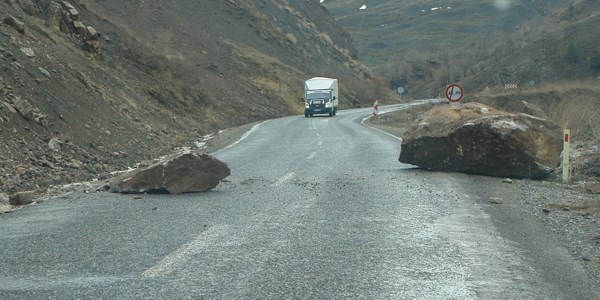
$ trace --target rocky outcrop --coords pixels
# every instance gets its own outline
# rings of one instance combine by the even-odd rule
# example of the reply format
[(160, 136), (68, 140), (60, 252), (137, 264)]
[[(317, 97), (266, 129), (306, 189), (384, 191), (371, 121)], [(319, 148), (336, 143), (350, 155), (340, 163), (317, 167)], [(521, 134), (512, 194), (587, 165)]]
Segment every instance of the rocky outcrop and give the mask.
[(100, 34), (91, 26), (86, 26), (83, 22), (79, 11), (70, 3), (66, 1), (60, 1), (58, 2), (52, 1), (48, 4), (47, 15), (47, 19), (46, 23), (50, 26), (57, 26), (62, 32), (75, 35), (80, 39), (83, 49), (89, 52), (98, 52), (100, 48), (100, 44), (99, 40)]
[(10, 195), (9, 200), (10, 205), (26, 205), (32, 203), (34, 199), (36, 196), (36, 192), (34, 191), (29, 191), (25, 192), (19, 192), (12, 195)]
[(166, 192), (174, 194), (197, 192), (205, 192), (217, 186), (221, 180), (230, 175), (230, 171), (227, 165), (221, 161), (204, 153), (199, 155), (188, 152), (185, 152), (168, 156), (146, 167), (142, 167), (114, 178), (110, 182), (110, 191), (124, 193), (162, 193)]
[(6, 15), (3, 19), (3, 23), (8, 25), (12, 27), (20, 33), (23, 34), (25, 33), (25, 24), (13, 16), (11, 15)]
[[(86, 26), (83, 22), (80, 13), (72, 4), (67, 1), (50, 1), (47, 6), (46, 14), (47, 18), (46, 23), (49, 26), (55, 26), (65, 33), (72, 34), (78, 37), (82, 44), (82, 48), (86, 51), (94, 53), (98, 52), (100, 48), (100, 35), (94, 27), (90, 26)], [(12, 27), (20, 33), (25, 34), (25, 23), (10, 15), (6, 15), (2, 22)], [(21, 8), (25, 9), (30, 6), (25, 5)], [(30, 15), (35, 14), (31, 11)]]
[(9, 96), (5, 99), (9, 102), (0, 101), (3, 104), (7, 107), (12, 111), (18, 112), (23, 118), (29, 121), (34, 121), (44, 127), (48, 127), (48, 121), (46, 115), (42, 114), (39, 109), (36, 108), (28, 101), (19, 97), (9, 94)]
[(62, 9), (62, 18), (60, 27), (62, 32), (73, 33), (80, 37), (83, 44), (83, 49), (89, 52), (98, 52), (100, 48), (99, 38), (99, 34), (93, 27), (84, 25), (82, 21), (81, 16), (75, 7), (65, 0), (60, 2)]
[(407, 129), (401, 147), (399, 161), (427, 169), (443, 171), (454, 171), (503, 177), (526, 178), (544, 178), (559, 165), (562, 148), (562, 134), (558, 126), (544, 119), (525, 114), (512, 114), (477, 103), (469, 103), (464, 105), (450, 106), (438, 106), (427, 112)]
[(8, 97), (8, 105), (12, 105), (13, 108), (26, 120), (30, 121), (34, 121), (39, 124), (45, 127), (48, 127), (48, 120), (46, 119), (46, 115), (42, 114), (39, 109), (36, 108), (28, 101), (19, 97)]

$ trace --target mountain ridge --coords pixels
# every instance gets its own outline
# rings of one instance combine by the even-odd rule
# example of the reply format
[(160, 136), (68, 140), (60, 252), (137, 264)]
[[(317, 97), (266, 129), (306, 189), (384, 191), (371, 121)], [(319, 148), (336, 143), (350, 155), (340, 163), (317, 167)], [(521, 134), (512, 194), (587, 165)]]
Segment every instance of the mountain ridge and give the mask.
[[(599, 50), (600, 46), (592, 36), (600, 21), (595, 16), (599, 6), (596, 1), (588, 0), (566, 2), (551, 0), (494, 1), (507, 5), (501, 8), (492, 1), (483, 3), (470, 0), (453, 1), (451, 6), (442, 6), (436, 1), (364, 1), (368, 8), (360, 11), (355, 2), (350, 0), (324, 2), (341, 26), (352, 34), (356, 42), (360, 59), (379, 75), (386, 78), (391, 88), (404, 87), (408, 97), (418, 98), (434, 96), (450, 82), (461, 82), (470, 90), (482, 90), (486, 88), (501, 88), (507, 83), (517, 83), (521, 86), (538, 85), (563, 80), (593, 79), (598, 76), (597, 63), (591, 63), (593, 57), (600, 62)], [(571, 46), (577, 50), (579, 59), (573, 62), (568, 61), (567, 52)]]

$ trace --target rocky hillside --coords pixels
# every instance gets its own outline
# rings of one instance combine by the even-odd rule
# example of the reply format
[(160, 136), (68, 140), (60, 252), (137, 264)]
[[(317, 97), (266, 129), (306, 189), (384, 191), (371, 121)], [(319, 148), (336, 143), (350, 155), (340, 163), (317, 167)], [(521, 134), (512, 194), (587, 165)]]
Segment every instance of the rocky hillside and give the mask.
[(357, 95), (371, 88), (371, 73), (356, 61), (356, 52), (349, 34), (337, 27), (326, 9), (315, 1), (234, 0), (222, 1), (203, 0), (185, 1), (119, 1), (115, 0), (93, 1), (6, 0), (0, 2), (0, 139), (0, 191), (8, 192), (46, 187), (52, 184), (106, 177), (109, 172), (133, 166), (137, 162), (168, 153), (175, 147), (194, 146), (207, 134), (249, 122), (301, 113), (303, 80), (315, 76), (339, 77), (343, 93), (341, 104), (345, 108), (364, 105), (372, 99), (360, 99)]

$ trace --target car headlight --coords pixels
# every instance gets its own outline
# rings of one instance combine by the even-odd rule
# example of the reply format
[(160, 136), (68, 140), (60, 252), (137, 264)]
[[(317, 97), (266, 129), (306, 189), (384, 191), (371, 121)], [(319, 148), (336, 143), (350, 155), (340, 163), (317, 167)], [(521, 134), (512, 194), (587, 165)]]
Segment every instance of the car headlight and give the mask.
[(309, 104), (305, 104), (305, 108), (309, 108), (310, 107)]
[(331, 102), (327, 102), (326, 105), (326, 107), (331, 107), (332, 106)]

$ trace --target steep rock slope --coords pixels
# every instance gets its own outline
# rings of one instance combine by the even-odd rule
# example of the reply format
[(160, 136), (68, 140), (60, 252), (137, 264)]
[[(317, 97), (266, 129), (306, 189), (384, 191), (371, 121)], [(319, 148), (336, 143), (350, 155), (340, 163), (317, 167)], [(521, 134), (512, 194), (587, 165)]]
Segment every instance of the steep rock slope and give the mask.
[[(63, 1), (33, 0), (9, 0), (0, 2), (0, 17), (10, 16), (24, 24), (24, 31), (5, 21), (0, 26), (0, 191), (13, 191), (46, 187), (53, 184), (104, 177), (108, 172), (129, 167), (136, 162), (168, 153), (175, 147), (192, 146), (205, 135), (222, 129), (263, 119), (301, 113), (302, 80), (314, 76), (334, 76), (340, 78), (345, 91), (343, 107), (361, 106), (353, 82), (369, 82), (370, 72), (354, 60), (355, 52), (350, 36), (336, 25), (326, 10), (316, 2), (261, 1), (257, 2), (244, 0), (158, 1), (71, 1), (74, 11)], [(93, 46), (89, 48), (90, 34), (97, 31)]]

